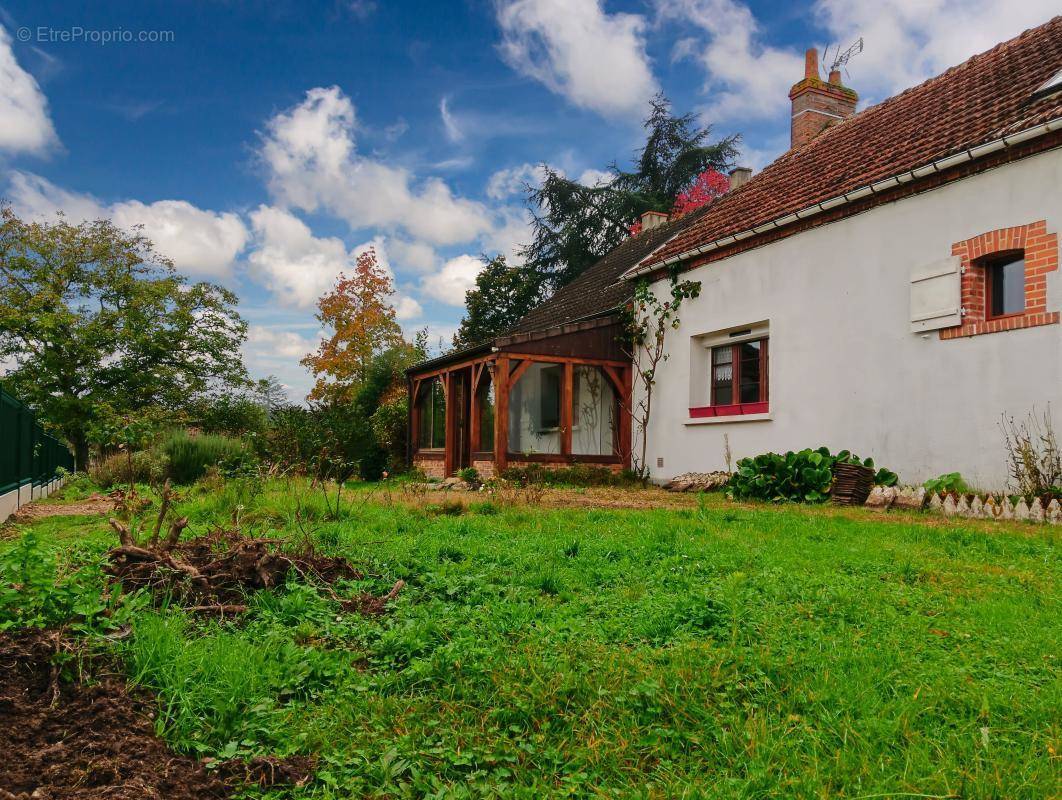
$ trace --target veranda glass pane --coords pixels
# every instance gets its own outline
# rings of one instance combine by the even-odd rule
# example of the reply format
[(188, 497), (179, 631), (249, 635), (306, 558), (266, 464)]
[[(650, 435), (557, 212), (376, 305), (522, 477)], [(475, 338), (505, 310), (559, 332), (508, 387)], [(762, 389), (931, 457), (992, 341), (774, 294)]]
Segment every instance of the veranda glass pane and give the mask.
[(433, 381), (421, 387), (417, 401), (418, 430), (417, 447), (423, 449), (432, 447), (432, 387)]
[(432, 393), (432, 415), (433, 419), (432, 428), (432, 447), (441, 449), (445, 447), (446, 405), (441, 383), (437, 381), (433, 384)]
[(559, 454), (561, 450), (559, 425), (560, 419), (561, 382), (563, 378), (563, 369), (561, 365), (536, 362), (530, 366), (510, 389), (509, 402), (509, 427), (508, 446), (510, 451), (518, 453), (534, 453)]
[(489, 374), (485, 373), (481, 379), (477, 394), (477, 399), (479, 411), (479, 426), (480, 434), (477, 448), (482, 451), (492, 451), (494, 447), (495, 398), (494, 387)]
[(617, 405), (615, 392), (611, 382), (599, 367), (577, 366), (573, 372), (573, 414), (572, 453), (582, 455), (612, 455), (616, 453)]

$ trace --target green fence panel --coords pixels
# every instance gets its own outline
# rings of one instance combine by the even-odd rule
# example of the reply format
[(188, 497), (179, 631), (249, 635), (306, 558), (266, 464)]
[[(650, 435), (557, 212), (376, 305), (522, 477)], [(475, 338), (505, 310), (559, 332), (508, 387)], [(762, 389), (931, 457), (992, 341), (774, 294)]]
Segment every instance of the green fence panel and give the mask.
[(0, 495), (29, 483), (40, 485), (50, 482), (60, 467), (72, 472), (75, 460), (69, 449), (62, 441), (45, 431), (31, 410), (16, 398), (0, 388)]

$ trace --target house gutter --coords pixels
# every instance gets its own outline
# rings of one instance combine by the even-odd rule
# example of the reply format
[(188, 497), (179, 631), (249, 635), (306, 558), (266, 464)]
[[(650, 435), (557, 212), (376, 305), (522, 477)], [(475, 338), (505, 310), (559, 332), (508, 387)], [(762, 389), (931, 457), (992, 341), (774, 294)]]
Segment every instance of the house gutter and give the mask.
[(746, 230), (713, 241), (670, 257), (664, 260), (634, 267), (621, 275), (621, 280), (630, 280), (660, 269), (728, 246), (746, 239), (857, 201), (861, 199), (983, 157), (1004, 149), (1047, 134), (1062, 128), (1062, 118), (1057, 118), (1020, 132), (991, 141), (837, 196)]

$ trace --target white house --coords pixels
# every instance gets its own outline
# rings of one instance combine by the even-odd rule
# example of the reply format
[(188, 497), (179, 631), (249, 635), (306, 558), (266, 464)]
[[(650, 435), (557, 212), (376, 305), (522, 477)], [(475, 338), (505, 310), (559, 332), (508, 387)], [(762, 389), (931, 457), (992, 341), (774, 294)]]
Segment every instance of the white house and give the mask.
[(670, 275), (701, 282), (700, 296), (681, 306), (679, 327), (666, 334), (668, 360), (659, 368), (647, 438), (647, 466), (656, 480), (724, 467), (726, 458), (823, 445), (872, 457), (911, 483), (956, 470), (979, 487), (1000, 488), (1007, 478), (1000, 419), (1050, 407), (1062, 432), (1062, 280), (1058, 276), (1058, 233), (1062, 223), (1062, 23), (1062, 16), (878, 105), (856, 113), (858, 97), (835, 72), (821, 80), (815, 51), (808, 51), (805, 75), (792, 89), (792, 148), (757, 176), (735, 170), (728, 194), (676, 220), (649, 211), (639, 234), (626, 240), (503, 334), (409, 369), (410, 417), (409, 462), (439, 478), (470, 466), (487, 475), (515, 466), (595, 465), (617, 470), (634, 464), (641, 451), (630, 397), (640, 386), (627, 349), (620, 345), (623, 306), (632, 299), (635, 279), (649, 279), (655, 291), (668, 292)]
[(1020, 418), (1050, 405), (1057, 428), (1062, 431), (1062, 282), (1058, 269), (1062, 206), (1062, 16), (880, 104), (855, 113), (857, 98), (835, 72), (821, 80), (815, 51), (809, 51), (805, 77), (792, 88), (792, 148), (760, 173), (712, 204), (706, 212), (625, 273), (627, 279), (649, 276), (655, 290), (667, 292), (669, 269), (702, 285), (699, 297), (682, 304), (679, 327), (667, 334), (668, 361), (659, 369), (648, 436), (648, 465), (654, 479), (723, 467), (727, 446), (735, 459), (759, 453), (825, 445), (869, 456), (911, 482), (957, 470), (976, 486), (1001, 487), (1007, 476), (1000, 422), (1003, 414)]

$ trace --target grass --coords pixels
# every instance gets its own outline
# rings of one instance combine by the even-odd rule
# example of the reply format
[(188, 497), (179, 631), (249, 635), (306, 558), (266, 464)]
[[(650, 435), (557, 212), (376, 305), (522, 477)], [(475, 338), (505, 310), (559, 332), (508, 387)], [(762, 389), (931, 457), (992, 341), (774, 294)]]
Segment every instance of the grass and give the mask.
[[(275, 482), (254, 490), (230, 486), (188, 491), (179, 509), (197, 530), (230, 520), (238, 507), (245, 530), (273, 535), (311, 535), (326, 552), (347, 555), (368, 574), (357, 586), (380, 594), (399, 578), (408, 581), (391, 614), (381, 619), (339, 614), (334, 603), (302, 584), (253, 597), (253, 609), (240, 624), (196, 621), (175, 610), (137, 612), (132, 636), (115, 644), (133, 680), (159, 693), (158, 729), (176, 748), (205, 755), (313, 752), (322, 758), (317, 782), (283, 796), (325, 798), (361, 797), (1032, 798), (1058, 796), (1062, 742), (1062, 601), (1056, 529), (840, 510), (738, 505), (713, 496), (682, 508), (562, 508), (557, 492), (535, 507), (477, 497), (460, 514), (386, 489), (357, 489), (337, 521), (304, 485)], [(36, 534), (58, 548), (92, 552), (105, 537), (102, 520), (51, 518), (35, 523)], [(661, 492), (609, 495), (649, 506), (673, 502)]]

